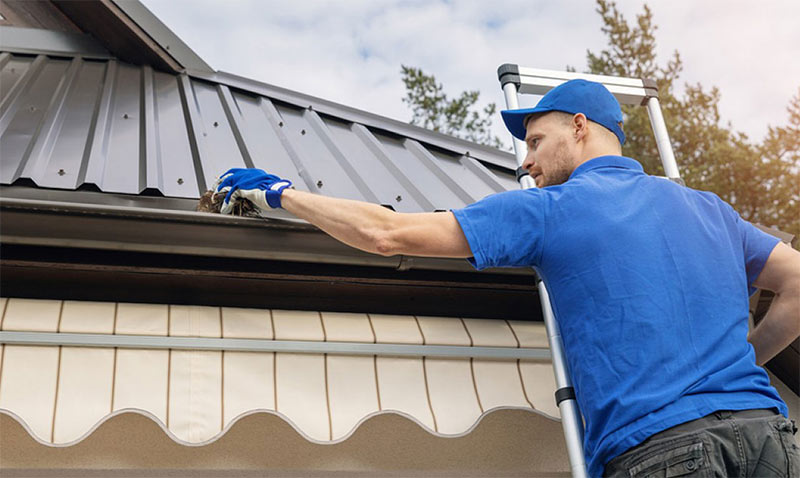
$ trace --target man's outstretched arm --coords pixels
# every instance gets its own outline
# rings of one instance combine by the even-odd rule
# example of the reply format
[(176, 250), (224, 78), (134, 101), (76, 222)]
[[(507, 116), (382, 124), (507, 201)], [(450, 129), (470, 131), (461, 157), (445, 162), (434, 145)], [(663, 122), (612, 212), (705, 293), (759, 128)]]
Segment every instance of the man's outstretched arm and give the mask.
[(281, 206), (292, 214), (313, 224), (335, 238), (353, 247), (369, 252), (387, 256), (399, 254), (434, 257), (466, 258), (473, 256), (469, 245), (459, 224), (451, 212), (431, 213), (398, 213), (378, 205), (364, 202), (323, 196), (293, 189), (285, 189), (281, 196)]
[(762, 365), (766, 363), (796, 339), (800, 334), (800, 252), (782, 243), (778, 243), (770, 254), (764, 267), (754, 282), (754, 286), (775, 292), (775, 296), (767, 313), (760, 323), (749, 333), (748, 340), (753, 346), (756, 354), (756, 363)]

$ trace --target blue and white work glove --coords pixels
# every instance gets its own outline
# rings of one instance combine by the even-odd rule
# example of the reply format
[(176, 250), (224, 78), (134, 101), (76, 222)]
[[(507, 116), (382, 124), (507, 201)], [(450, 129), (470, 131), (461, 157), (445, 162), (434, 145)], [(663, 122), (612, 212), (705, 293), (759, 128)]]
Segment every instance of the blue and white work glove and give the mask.
[(217, 179), (213, 189), (215, 193), (228, 191), (220, 210), (221, 214), (229, 214), (232, 210), (236, 199), (241, 198), (247, 199), (260, 209), (281, 208), (280, 196), (283, 190), (292, 185), (291, 181), (283, 179), (259, 169), (232, 168), (228, 170)]

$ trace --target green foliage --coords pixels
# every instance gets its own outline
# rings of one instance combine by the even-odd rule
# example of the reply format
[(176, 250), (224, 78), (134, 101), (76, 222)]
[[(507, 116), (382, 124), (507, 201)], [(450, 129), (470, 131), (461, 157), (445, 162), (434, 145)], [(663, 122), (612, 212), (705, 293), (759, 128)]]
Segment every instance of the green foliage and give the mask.
[[(701, 84), (685, 85), (685, 91), (679, 96), (674, 88), (683, 68), (680, 56), (676, 50), (665, 66), (659, 66), (656, 56), (655, 26), (650, 8), (645, 5), (633, 24), (629, 24), (612, 0), (597, 0), (597, 11), (603, 19), (602, 30), (608, 38), (608, 47), (598, 53), (587, 51), (588, 72), (598, 74), (655, 79), (658, 85), (659, 98), (679, 168), (687, 186), (714, 192), (734, 207), (746, 220), (772, 226), (795, 235), (800, 235), (800, 91), (789, 105), (789, 124), (782, 127), (770, 127), (767, 135), (761, 143), (754, 143), (743, 133), (734, 131), (731, 125), (721, 125), (718, 107), (720, 94), (717, 88), (705, 89)], [(627, 140), (622, 154), (638, 159), (649, 174), (664, 175), (645, 107), (623, 106)]]
[(406, 95), (402, 101), (411, 107), (413, 114), (411, 123), (435, 131), (440, 132), (478, 143), (498, 148), (504, 148), (502, 141), (491, 132), (492, 118), (498, 110), (495, 103), (488, 104), (481, 110), (474, 109), (480, 94), (477, 90), (462, 92), (457, 98), (451, 99), (444, 93), (442, 83), (437, 83), (433, 75), (426, 75), (421, 69), (402, 65), (402, 79), (406, 88)]

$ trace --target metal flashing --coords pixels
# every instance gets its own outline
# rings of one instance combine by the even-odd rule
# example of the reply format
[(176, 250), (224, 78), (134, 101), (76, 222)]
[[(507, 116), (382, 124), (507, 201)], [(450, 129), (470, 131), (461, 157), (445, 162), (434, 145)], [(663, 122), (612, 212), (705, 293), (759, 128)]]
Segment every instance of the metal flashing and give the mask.
[(184, 68), (199, 71), (213, 72), (212, 68), (206, 63), (185, 43), (176, 35), (143, 4), (137, 0), (109, 0), (115, 5), (143, 30), (151, 38), (161, 46), (163, 50), (180, 64)]
[(88, 59), (102, 59), (107, 60), (114, 57), (98, 41), (88, 34), (47, 30), (35, 28), (28, 28), (8, 26), (0, 26), (0, 51), (20, 54), (41, 54), (53, 56), (64, 56), (68, 57), (79, 56)]

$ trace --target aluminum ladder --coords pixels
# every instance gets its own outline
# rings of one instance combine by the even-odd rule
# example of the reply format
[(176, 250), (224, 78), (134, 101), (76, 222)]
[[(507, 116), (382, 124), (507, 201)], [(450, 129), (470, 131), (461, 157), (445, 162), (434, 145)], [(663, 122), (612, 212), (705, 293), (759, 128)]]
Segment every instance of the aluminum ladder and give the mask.
[[(519, 109), (518, 95), (523, 94), (543, 95), (558, 85), (573, 79), (583, 79), (603, 84), (616, 98), (620, 104), (646, 106), (661, 160), (667, 177), (675, 181), (682, 183), (659, 103), (656, 83), (652, 80), (587, 74), (522, 67), (515, 64), (503, 64), (498, 69), (498, 78), (504, 93), (507, 109)], [(555, 399), (561, 415), (572, 476), (584, 478), (588, 476), (583, 451), (583, 421), (576, 399), (565, 357), (559, 327), (553, 315), (548, 293), (541, 278), (536, 279), (552, 357), (556, 386)], [(522, 167), (528, 149), (524, 142), (512, 136), (517, 165), (517, 179), (523, 189), (536, 187), (533, 180)]]

